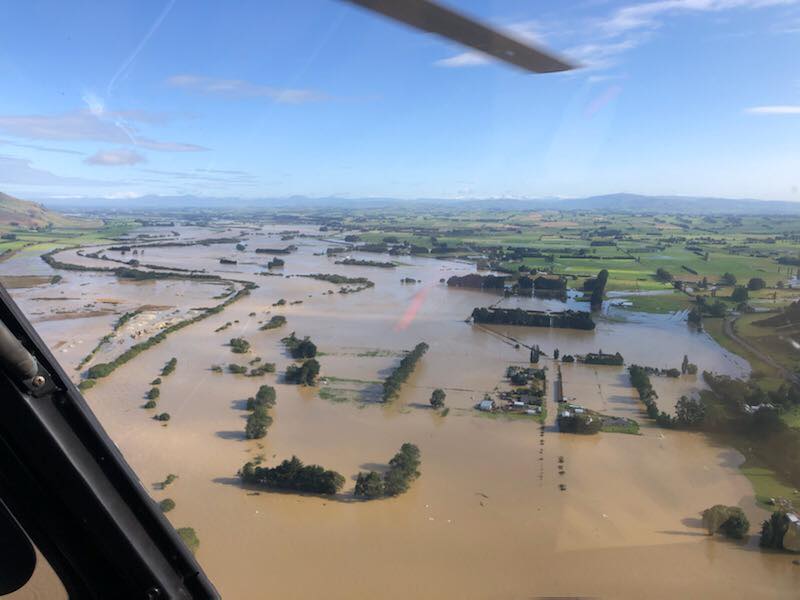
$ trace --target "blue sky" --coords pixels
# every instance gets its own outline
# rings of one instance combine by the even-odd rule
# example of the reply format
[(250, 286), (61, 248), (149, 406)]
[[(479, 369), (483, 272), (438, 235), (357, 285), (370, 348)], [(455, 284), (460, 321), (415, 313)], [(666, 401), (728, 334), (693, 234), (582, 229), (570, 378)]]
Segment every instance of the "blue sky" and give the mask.
[(650, 2), (465, 0), (448, 4), (582, 63), (582, 68), (568, 73), (531, 75), (336, 0), (287, 0), (224, 2), (139, 0), (130, 2), (12, 2), (4, 5), (4, 35), (0, 37), (0, 190), (27, 198), (88, 196), (132, 199), (143, 194), (258, 197), (315, 196), (419, 198), (565, 197), (617, 192), (763, 198), (800, 201), (800, 0), (654, 0)]

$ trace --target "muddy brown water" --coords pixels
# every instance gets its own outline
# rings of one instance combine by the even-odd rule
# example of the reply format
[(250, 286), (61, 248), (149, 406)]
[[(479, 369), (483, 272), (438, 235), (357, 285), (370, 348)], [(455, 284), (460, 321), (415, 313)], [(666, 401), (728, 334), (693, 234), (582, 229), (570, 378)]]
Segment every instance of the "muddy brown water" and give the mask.
[[(755, 505), (752, 488), (738, 470), (742, 456), (697, 434), (659, 430), (646, 421), (623, 368), (563, 365), (564, 393), (591, 408), (640, 419), (643, 435), (603, 434), (586, 438), (556, 432), (552, 393), (548, 393), (549, 415), (543, 435), (537, 422), (480, 416), (472, 407), (486, 392), (502, 385), (506, 366), (527, 361), (528, 349), (516, 349), (509, 338), (574, 355), (601, 348), (649, 366), (679, 366), (684, 353), (701, 368), (735, 375), (748, 372), (747, 364), (673, 317), (610, 312), (593, 332), (510, 327), (481, 328), (463, 322), (473, 308), (499, 300), (481, 292), (448, 289), (438, 280), (473, 270), (468, 264), (400, 256), (398, 269), (343, 266), (318, 253), (330, 244), (302, 237), (282, 243), (272, 227), (263, 232), (249, 237), (247, 252), (237, 253), (232, 245), (147, 249), (146, 262), (207, 271), (259, 283), (259, 289), (217, 315), (178, 332), (125, 365), (86, 394), (91, 405), (154, 499), (173, 498), (178, 507), (167, 515), (174, 525), (195, 527), (201, 542), (197, 557), (225, 598), (532, 598), (542, 596), (585, 596), (608, 598), (797, 598), (800, 572), (788, 556), (759, 552), (755, 535), (746, 544), (708, 538), (699, 527), (699, 511), (718, 502), (743, 506), (755, 532), (766, 513)], [(213, 304), (220, 287), (194, 282), (153, 282), (122, 285), (104, 274), (62, 272), (64, 280), (51, 288), (67, 296), (123, 299), (119, 312), (146, 302), (180, 307)], [(293, 455), (341, 472), (349, 480), (339, 497), (323, 498), (242, 489), (235, 476), (238, 468), (261, 453), (269, 465)], [(404, 441), (416, 443), (422, 451), (422, 475), (403, 497), (369, 502), (352, 500), (353, 477), (360, 469), (382, 469)], [(316, 389), (285, 385), (279, 375), (290, 362), (279, 340), (291, 331), (310, 336), (319, 347), (328, 390), (353, 389), (344, 403), (321, 399)], [(254, 247), (292, 244), (301, 248), (286, 258), (285, 275), (320, 272), (369, 277), (377, 286), (354, 295), (326, 294), (340, 286), (305, 278), (256, 276), (270, 257), (252, 253)], [(424, 340), (431, 346), (396, 401), (387, 406), (373, 402), (377, 384), (399, 360), (398, 353)], [(273, 424), (264, 440), (245, 441), (243, 401), (265, 382), (277, 387)], [(51, 320), (36, 325), (50, 345), (82, 339), (91, 348), (115, 319)], [(149, 382), (172, 355), (178, 357), (178, 368), (162, 383), (159, 408), (173, 417), (164, 427), (141, 408)], [(212, 373), (211, 365), (245, 361), (257, 355), (278, 365), (278, 374), (258, 378)], [(701, 384), (696, 378), (653, 378), (665, 408)], [(435, 387), (445, 388), (450, 412), (445, 418), (426, 407)], [(3, 274), (22, 274), (32, 259), (23, 253), (2, 265)], [(225, 343), (236, 335), (250, 340), (253, 349), (244, 357), (232, 354)], [(258, 332), (258, 325), (274, 314), (284, 314), (289, 321), (283, 329)], [(27, 289), (14, 291), (25, 310), (44, 310)], [(541, 308), (553, 301), (510, 299), (501, 303)], [(163, 492), (153, 486), (171, 472), (179, 478)], [(83, 349), (56, 355), (77, 364)], [(304, 303), (276, 308), (271, 305), (279, 298)], [(219, 265), (222, 256), (239, 259), (238, 265)], [(217, 334), (213, 329), (238, 319), (239, 323)], [(401, 284), (403, 277), (422, 279), (422, 284)], [(364, 254), (358, 258), (392, 260), (387, 256)], [(178, 283), (184, 296), (171, 294)]]

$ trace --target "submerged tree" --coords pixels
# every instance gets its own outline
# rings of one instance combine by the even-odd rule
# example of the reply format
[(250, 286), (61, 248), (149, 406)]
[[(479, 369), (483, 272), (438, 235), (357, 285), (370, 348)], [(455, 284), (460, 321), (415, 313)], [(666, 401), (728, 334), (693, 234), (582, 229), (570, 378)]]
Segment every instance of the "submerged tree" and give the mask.
[(430, 403), (435, 409), (439, 409), (443, 407), (445, 403), (446, 393), (442, 389), (438, 388), (433, 391), (430, 399)]

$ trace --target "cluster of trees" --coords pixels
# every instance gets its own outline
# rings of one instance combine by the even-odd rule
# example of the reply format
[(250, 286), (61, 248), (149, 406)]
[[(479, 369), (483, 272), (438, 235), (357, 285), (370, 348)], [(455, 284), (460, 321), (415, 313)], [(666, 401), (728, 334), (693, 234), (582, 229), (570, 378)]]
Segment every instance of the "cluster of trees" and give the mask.
[(601, 308), (609, 273), (606, 269), (602, 269), (595, 279), (593, 286), (590, 300), (590, 304), (593, 309)]
[(502, 324), (541, 327), (566, 328), (584, 330), (593, 330), (596, 326), (589, 312), (568, 310), (553, 313), (538, 311), (530, 311), (517, 308), (513, 309), (491, 308), (474, 308), (471, 317), (474, 322), (485, 324)]
[(749, 521), (740, 507), (734, 506), (716, 505), (703, 511), (702, 516), (703, 525), (707, 530), (710, 536), (716, 533), (721, 533), (727, 537), (737, 539), (741, 539), (745, 537), (749, 531), (750, 525)]
[(762, 522), (760, 538), (760, 547), (769, 548), (779, 550), (785, 549), (784, 544), (784, 540), (787, 532), (790, 526), (790, 521), (786, 512), (781, 509), (772, 513), (769, 518)]
[(334, 264), (344, 265), (372, 267), (387, 268), (395, 268), (396, 264), (392, 262), (372, 261), (373, 260), (354, 259), (351, 258), (338, 261)]
[(402, 445), (399, 452), (389, 461), (389, 469), (382, 477), (376, 471), (362, 472), (358, 474), (354, 492), (354, 496), (368, 499), (389, 496), (396, 496), (407, 491), (413, 481), (420, 476), (418, 469), (421, 463), (421, 454), (419, 448), (414, 444), (406, 442)]
[(592, 364), (607, 365), (620, 366), (624, 364), (624, 358), (618, 351), (614, 354), (609, 354), (603, 353), (601, 349), (598, 353), (589, 353), (584, 356), (583, 362), (587, 364)]
[(285, 379), (287, 383), (299, 384), (302, 385), (313, 386), (320, 371), (320, 364), (316, 359), (312, 358), (304, 361), (301, 365), (288, 365), (286, 372)]
[(247, 353), (250, 349), (250, 343), (243, 338), (237, 338), (239, 337), (230, 339), (229, 344), (233, 353), (242, 354)]
[(400, 363), (390, 375), (385, 380), (383, 386), (383, 393), (382, 397), (384, 402), (391, 400), (398, 394), (401, 386), (413, 371), (418, 361), (427, 351), (429, 347), (425, 342), (421, 342), (416, 345), (414, 349), (404, 356)]
[(287, 348), (293, 359), (304, 359), (316, 357), (317, 352), (317, 346), (312, 342), (308, 336), (302, 339), (297, 338), (294, 331), (289, 336), (282, 338), (282, 342)]
[(557, 424), (560, 432), (564, 432), (582, 434), (593, 434), (597, 433), (601, 430), (603, 425), (602, 418), (598, 415), (586, 412), (582, 413), (577, 413), (570, 411), (560, 412), (557, 418)]
[(315, 274), (301, 275), (300, 276), (328, 282), (337, 285), (356, 285), (370, 287), (374, 286), (374, 282), (364, 277), (348, 277), (343, 275), (316, 273)]
[(176, 368), (177, 364), (177, 358), (173, 357), (162, 367), (161, 376), (167, 376), (174, 372)]
[[(505, 288), (506, 276), (482, 275), (475, 273), (462, 276), (451, 276), (447, 281), (447, 285), (453, 287), (460, 287), (482, 289), (501, 289)], [(532, 279), (526, 278), (530, 283), (530, 287), (532, 287)], [(520, 287), (524, 287), (522, 281), (520, 281)]]
[(749, 279), (747, 286), (748, 290), (753, 291), (757, 291), (766, 288), (766, 283), (764, 279), (756, 277)]
[(261, 385), (255, 396), (247, 399), (247, 409), (252, 412), (248, 417), (245, 427), (245, 435), (247, 439), (259, 439), (265, 437), (267, 433), (267, 429), (271, 426), (273, 420), (269, 413), (270, 409), (276, 404), (276, 394), (274, 388), (268, 385)]
[(286, 324), (287, 320), (285, 316), (279, 315), (273, 315), (267, 323), (264, 324), (258, 329), (263, 330), (268, 330), (275, 329), (281, 327)]
[[(704, 394), (705, 407), (704, 430), (741, 436), (748, 449), (770, 468), (796, 487), (800, 486), (800, 430), (789, 426), (781, 417), (781, 412), (792, 409), (800, 404), (800, 390), (794, 385), (786, 383), (776, 390), (765, 391), (754, 380), (744, 381), (704, 372), (703, 377), (712, 392)], [(745, 411), (745, 406), (755, 407)]]
[(290, 490), (299, 492), (329, 495), (337, 493), (345, 483), (345, 478), (337, 472), (325, 469), (318, 465), (304, 465), (302, 461), (295, 456), (282, 462), (274, 468), (257, 466), (251, 462), (246, 463), (239, 472), (239, 475), (245, 483), (261, 486), (270, 489)]
[(684, 355), (681, 367), (681, 374), (689, 374), (693, 375), (697, 373), (698, 369), (697, 365), (689, 362), (688, 355)]

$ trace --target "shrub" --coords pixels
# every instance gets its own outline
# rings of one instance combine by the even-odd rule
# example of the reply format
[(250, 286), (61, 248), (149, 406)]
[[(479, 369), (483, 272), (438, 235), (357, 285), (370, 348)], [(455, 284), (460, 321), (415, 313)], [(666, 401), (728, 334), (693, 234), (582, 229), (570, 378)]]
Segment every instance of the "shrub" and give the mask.
[(320, 366), (318, 361), (312, 358), (305, 361), (300, 365), (290, 365), (287, 369), (285, 378), (288, 383), (291, 383), (311, 386), (315, 384), (316, 378), (319, 374)]
[(444, 405), (446, 396), (445, 392), (441, 389), (437, 388), (433, 392), (430, 399), (430, 404), (436, 409), (442, 408)]
[(195, 554), (199, 547), (200, 542), (194, 529), (190, 527), (183, 527), (176, 530), (178, 534), (192, 553)]
[(161, 376), (167, 376), (171, 374), (175, 370), (177, 363), (177, 359), (173, 357), (163, 367), (161, 372)]
[(156, 415), (153, 418), (158, 421), (165, 422), (169, 421), (170, 417), (169, 413), (164, 412)]
[(247, 353), (250, 349), (250, 343), (246, 340), (242, 338), (232, 338), (229, 343), (232, 352), (240, 354)]

